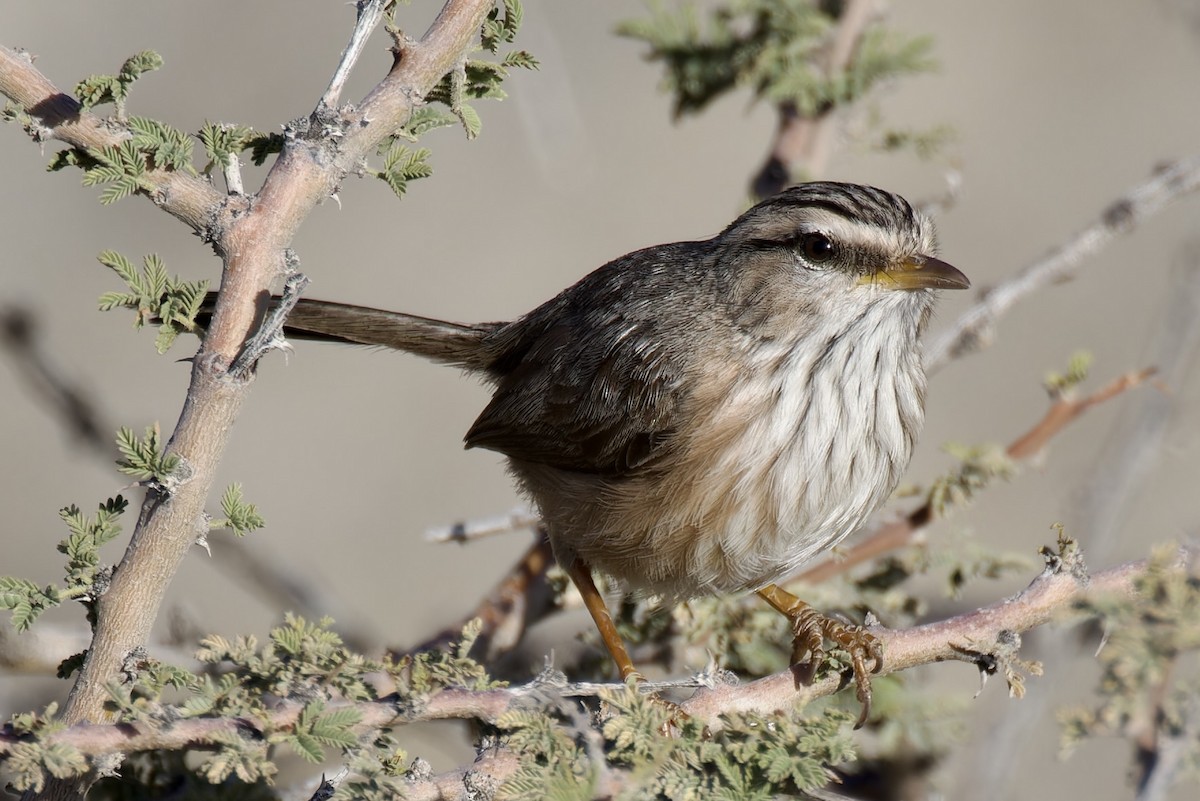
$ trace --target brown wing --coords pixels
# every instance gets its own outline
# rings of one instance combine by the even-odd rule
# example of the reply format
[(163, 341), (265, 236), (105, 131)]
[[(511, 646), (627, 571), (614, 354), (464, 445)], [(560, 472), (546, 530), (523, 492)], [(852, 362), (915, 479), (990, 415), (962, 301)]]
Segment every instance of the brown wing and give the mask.
[(655, 333), (656, 319), (631, 319), (617, 315), (598, 321), (593, 314), (573, 318), (569, 312), (527, 338), (518, 361), (507, 366), (498, 378), (494, 397), (465, 437), (467, 446), (495, 450), (517, 459), (550, 465), (561, 469), (618, 476), (654, 461), (670, 447), (675, 431), (676, 415), (681, 398), (679, 360)]

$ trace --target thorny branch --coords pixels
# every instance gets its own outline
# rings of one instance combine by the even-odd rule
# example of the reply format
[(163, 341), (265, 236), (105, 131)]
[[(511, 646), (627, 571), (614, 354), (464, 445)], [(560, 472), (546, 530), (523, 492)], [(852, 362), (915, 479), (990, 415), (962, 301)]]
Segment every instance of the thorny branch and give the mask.
[[(98, 599), (95, 635), (62, 714), (66, 724), (105, 719), (106, 686), (130, 652), (146, 643), (166, 589), (195, 538), (219, 462), (249, 388), (248, 380), (232, 380), (228, 370), (255, 326), (258, 299), (265, 296), (285, 261), (284, 255), (303, 220), (374, 147), (405, 123), (415, 103), (462, 57), (493, 4), (492, 0), (448, 0), (422, 40), (404, 44), (390, 72), (356, 108), (346, 111), (341, 132), (323, 125), (310, 132), (294, 131), (253, 201), (223, 196), (205, 182), (180, 171), (151, 170), (146, 176), (147, 193), (155, 202), (202, 233), (224, 259), (221, 292), (209, 331), (193, 363), (188, 395), (166, 451), (179, 459), (180, 469), (171, 492), (148, 492), (139, 521), (107, 593)], [(58, 89), (33, 66), (30, 55), (0, 47), (0, 89), (37, 122), (30, 130), (37, 139), (57, 138), (79, 148), (96, 149), (120, 143), (130, 132), (112, 129)], [(83, 788), (58, 780), (48, 785), (43, 797), (74, 798)]]
[[(1076, 613), (1084, 599), (1111, 596), (1133, 597), (1138, 579), (1151, 567), (1148, 560), (1133, 562), (1089, 575), (1080, 571), (1077, 564), (1049, 555), (1046, 568), (1021, 594), (984, 608), (939, 621), (902, 630), (870, 629), (885, 645), (884, 675), (943, 661), (970, 661), (982, 670), (994, 669), (1020, 634), (1054, 620), (1064, 620)], [(45, 744), (66, 743), (89, 757), (163, 749), (178, 750), (216, 745), (225, 737), (285, 728), (296, 722), (305, 704), (287, 700), (270, 712), (267, 719), (227, 718), (181, 719), (166, 727), (143, 723), (111, 725), (83, 723), (44, 736)], [(541, 678), (523, 686), (475, 691), (452, 688), (441, 690), (419, 703), (402, 706), (385, 700), (352, 704), (361, 716), (356, 732), (430, 720), (471, 719), (495, 723), (507, 710), (532, 704), (556, 709), (564, 698), (621, 690), (625, 685), (572, 685)], [(820, 676), (807, 686), (799, 685), (795, 674), (789, 670), (743, 685), (715, 681), (687, 682), (680, 686), (701, 686), (692, 697), (680, 703), (682, 711), (716, 729), (722, 714), (736, 712), (768, 715), (780, 710), (796, 709), (839, 690), (845, 681), (842, 675)], [(0, 757), (22, 738), (6, 731), (0, 733)], [(1181, 548), (1176, 567), (1184, 570), (1191, 554)], [(438, 798), (414, 787), (418, 797)], [(332, 704), (330, 710), (345, 704)]]

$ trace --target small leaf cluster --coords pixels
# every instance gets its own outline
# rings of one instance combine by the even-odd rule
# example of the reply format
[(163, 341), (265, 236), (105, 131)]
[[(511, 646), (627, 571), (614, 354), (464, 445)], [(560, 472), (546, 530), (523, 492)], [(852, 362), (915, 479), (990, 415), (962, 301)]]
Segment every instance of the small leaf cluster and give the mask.
[(1065, 397), (1076, 387), (1085, 381), (1094, 359), (1091, 353), (1082, 351), (1072, 355), (1064, 372), (1048, 372), (1043, 383), (1046, 390), (1053, 400), (1057, 400)]
[(121, 530), (118, 519), (127, 509), (128, 502), (119, 495), (100, 504), (95, 517), (85, 517), (75, 505), (62, 508), (59, 514), (71, 533), (57, 545), (59, 551), (67, 555), (66, 580), (62, 588), (55, 585), (40, 586), (28, 580), (11, 576), (0, 576), (0, 609), (12, 609), (12, 624), (19, 631), (26, 631), (41, 613), (68, 600), (77, 599), (90, 603), (98, 593), (95, 586), (104, 572), (100, 569), (99, 548), (117, 536)]
[(875, 24), (865, 33), (848, 68), (829, 74), (817, 63), (840, 12), (829, 12), (825, 5), (804, 0), (732, 0), (711, 9), (705, 24), (695, 3), (681, 3), (674, 11), (655, 5), (646, 19), (627, 21), (618, 26), (618, 34), (646, 42), (650, 48), (648, 59), (662, 62), (666, 72), (665, 87), (673, 96), (675, 117), (698, 112), (725, 93), (738, 88), (749, 88), (757, 99), (789, 106), (803, 116), (813, 117), (861, 98), (884, 79), (928, 71), (933, 67), (930, 39), (904, 37)]
[(1200, 742), (1194, 735), (1200, 724), (1200, 705), (1196, 701), (1200, 680), (1196, 672), (1194, 656), (1200, 648), (1200, 574), (1179, 564), (1179, 551), (1174, 545), (1156, 549), (1145, 572), (1137, 580), (1135, 597), (1088, 598), (1081, 609), (1102, 619), (1106, 640), (1097, 657), (1102, 667), (1097, 703), (1063, 710), (1058, 714), (1063, 728), (1063, 749), (1069, 753), (1087, 739), (1096, 736), (1147, 736), (1140, 727), (1152, 721), (1154, 741), (1180, 741), (1183, 745), (1182, 759), (1200, 767)]
[(115, 104), (117, 120), (124, 120), (124, 105), (133, 84), (142, 74), (162, 68), (163, 58), (154, 51), (147, 50), (137, 53), (126, 60), (116, 75), (95, 75), (82, 80), (75, 88), (75, 96), (85, 110), (107, 103)]
[(375, 176), (386, 182), (398, 198), (406, 193), (409, 181), (429, 177), (433, 171), (428, 161), (431, 151), (426, 148), (412, 150), (393, 140), (385, 154), (383, 168), (375, 172)]
[(484, 690), (505, 686), (504, 682), (491, 679), (485, 667), (468, 655), (482, 629), (482, 621), (477, 618), (465, 624), (460, 640), (454, 647), (444, 650), (434, 650), (406, 655), (386, 668), (397, 684), (396, 691), (401, 704), (413, 705), (439, 690), (449, 687), (460, 687), (471, 690)]
[(63, 725), (55, 719), (58, 703), (51, 703), (41, 714), (33, 712), (14, 714), (7, 725), (0, 729), (7, 735), (19, 737), (23, 740), (11, 744), (4, 756), (3, 765), (13, 787), (17, 790), (39, 792), (44, 789), (47, 778), (68, 778), (82, 774), (88, 769), (87, 759), (78, 749), (66, 743), (45, 741), (47, 737), (63, 729)]
[(155, 484), (162, 487), (169, 487), (173, 482), (173, 475), (181, 462), (177, 455), (164, 453), (160, 444), (161, 435), (157, 425), (146, 427), (144, 437), (139, 439), (131, 428), (123, 427), (118, 431), (117, 446), (122, 458), (117, 461), (118, 468), (121, 472), (134, 477), (141, 481)]
[[(512, 68), (537, 69), (540, 63), (530, 54), (522, 49), (508, 52), (499, 62), (476, 59), (465, 59), (460, 65), (445, 76), (426, 96), (426, 101), (441, 103), (447, 106), (462, 125), (469, 139), (477, 138), (481, 129), (481, 120), (476, 110), (467, 103), (467, 99), (504, 99), (507, 95), (500, 87)], [(502, 44), (512, 42), (517, 35), (523, 16), (523, 8), (520, 0), (503, 0), (503, 14), (498, 5), (491, 10), (481, 29), (481, 47), (489, 53), (496, 54)]]
[(833, 777), (831, 767), (854, 759), (854, 747), (848, 731), (851, 715), (833, 710), (807, 719), (787, 712), (769, 716), (735, 714), (723, 715), (718, 733), (709, 736), (698, 722), (686, 719), (674, 721), (681, 732), (677, 738), (662, 737), (661, 728), (671, 715), (665, 706), (628, 688), (625, 692), (608, 694), (604, 700), (612, 713), (602, 726), (612, 763), (634, 768), (641, 797), (675, 801), (684, 799), (771, 800), (782, 794), (794, 795), (824, 787)]
[(230, 528), (238, 538), (264, 526), (265, 522), (259, 514), (255, 505), (249, 503), (244, 500), (241, 484), (232, 484), (225, 492), (222, 497), (222, 510), (225, 517), (221, 520), (210, 522), (211, 529)]
[(1000, 445), (988, 444), (970, 446), (957, 443), (946, 443), (942, 449), (961, 462), (951, 472), (935, 480), (928, 491), (928, 502), (935, 515), (942, 516), (952, 507), (960, 507), (969, 503), (976, 494), (996, 480), (1010, 480), (1016, 473), (1016, 465)]
[(205, 299), (208, 284), (206, 280), (186, 281), (168, 275), (164, 262), (155, 254), (145, 255), (141, 272), (126, 257), (114, 251), (103, 251), (97, 259), (118, 274), (127, 286), (127, 291), (113, 291), (102, 294), (99, 299), (99, 307), (102, 312), (122, 307), (136, 310), (134, 325), (136, 330), (150, 322), (159, 322), (159, 328), (155, 346), (159, 354), (167, 351), (181, 332), (202, 333), (195, 320)]
[(506, 712), (497, 719), (496, 726), (502, 733), (502, 740), (507, 747), (520, 755), (520, 767), (503, 785), (497, 796), (515, 801), (588, 801), (594, 797), (597, 765), (591, 764), (587, 754), (570, 732), (551, 715), (539, 710), (517, 709)]
[(233, 124), (216, 124), (206, 121), (198, 135), (210, 162), (227, 168), (236, 155), (253, 145), (258, 136), (252, 127)]

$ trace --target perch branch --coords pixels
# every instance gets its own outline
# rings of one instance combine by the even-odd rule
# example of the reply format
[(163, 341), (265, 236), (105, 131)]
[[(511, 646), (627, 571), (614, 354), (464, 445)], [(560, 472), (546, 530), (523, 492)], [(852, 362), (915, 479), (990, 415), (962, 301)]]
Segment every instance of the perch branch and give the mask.
[[(1047, 567), (1022, 593), (984, 608), (899, 631), (874, 626), (869, 630), (885, 644), (884, 675), (942, 661), (965, 661), (983, 666), (1004, 641), (1054, 620), (1070, 617), (1083, 599), (1115, 595), (1132, 597), (1138, 580), (1150, 566), (1146, 559), (1087, 575), (1060, 560), (1047, 558)], [(44, 744), (67, 743), (88, 756), (166, 749), (171, 750), (212, 747), (229, 735), (285, 729), (297, 721), (305, 705), (287, 700), (271, 711), (265, 720), (221, 718), (182, 719), (166, 727), (142, 723), (102, 724), (82, 723), (45, 735)], [(477, 691), (455, 688), (444, 689), (414, 705), (399, 705), (386, 700), (352, 704), (362, 717), (355, 731), (433, 720), (472, 719), (493, 723), (504, 713), (517, 707), (557, 705), (561, 698), (623, 690), (623, 683), (575, 685), (539, 680), (521, 686)], [(765, 714), (800, 707), (839, 690), (843, 683), (841, 675), (822, 676), (806, 686), (799, 686), (791, 669), (747, 684), (686, 681), (678, 686), (701, 686), (694, 695), (679, 705), (687, 714), (712, 726), (719, 725), (719, 715), (732, 712)], [(23, 739), (7, 730), (0, 730), (0, 757)], [(1181, 548), (1177, 567), (1184, 570), (1192, 553)], [(347, 704), (331, 704), (328, 709), (337, 709)]]
[[(303, 220), (374, 147), (406, 121), (414, 106), (463, 56), (493, 3), (489, 0), (448, 0), (422, 40), (405, 45), (386, 77), (355, 111), (346, 115), (343, 132), (332, 132), (327, 125), (313, 126), (307, 137), (292, 131), (253, 203), (247, 201), (237, 216), (223, 204), (233, 202), (203, 182), (176, 173), (150, 174), (155, 202), (214, 238), (215, 250), (224, 257), (221, 292), (208, 333), (193, 363), (188, 395), (166, 451), (180, 460), (169, 486), (149, 489), (136, 527), (108, 591), (97, 600), (95, 636), (61, 716), (65, 724), (104, 720), (108, 681), (117, 676), (127, 655), (147, 641), (165, 592), (189, 548), (205, 528), (203, 510), (233, 425), (248, 394), (249, 379), (231, 376), (228, 370), (258, 322), (259, 304), (286, 263), (286, 251)], [(77, 102), (56, 90), (33, 66), (30, 57), (5, 48), (0, 51), (0, 90), (13, 98), (45, 127), (42, 133), (89, 149), (115, 143), (128, 134), (109, 131), (98, 118), (81, 112)], [(40, 796), (48, 798), (76, 798), (84, 789), (73, 782), (53, 781)]]

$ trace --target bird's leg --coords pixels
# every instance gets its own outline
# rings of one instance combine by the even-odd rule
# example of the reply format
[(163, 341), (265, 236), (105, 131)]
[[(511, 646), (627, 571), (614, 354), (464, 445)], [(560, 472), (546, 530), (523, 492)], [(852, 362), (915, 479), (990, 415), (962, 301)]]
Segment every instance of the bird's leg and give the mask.
[[(861, 727), (868, 718), (872, 696), (869, 673), (879, 673), (883, 663), (882, 643), (861, 626), (846, 624), (828, 616), (776, 585), (771, 584), (757, 591), (758, 595), (790, 621), (794, 637), (791, 661), (793, 665), (805, 665), (804, 681), (811, 681), (813, 675), (824, 657), (823, 644), (826, 638), (850, 654), (856, 687), (856, 697), (863, 708), (855, 728)], [(869, 672), (867, 668), (868, 658), (873, 663)]]
[(566, 566), (566, 570), (582, 597), (585, 605), (597, 628), (604, 644), (617, 667), (623, 681), (638, 674), (619, 634), (604, 600), (595, 585), (590, 569), (585, 562), (577, 559)]
[[(587, 564), (577, 559), (566, 567), (566, 571), (579, 591), (609, 653), (617, 667), (623, 681), (628, 681), (632, 677), (640, 683), (643, 678), (635, 668), (603, 598), (596, 587), (590, 569)], [(664, 736), (671, 736), (681, 720), (690, 716), (675, 702), (663, 698), (656, 693), (651, 696), (652, 700), (667, 710), (670, 716), (661, 726), (660, 731)]]

